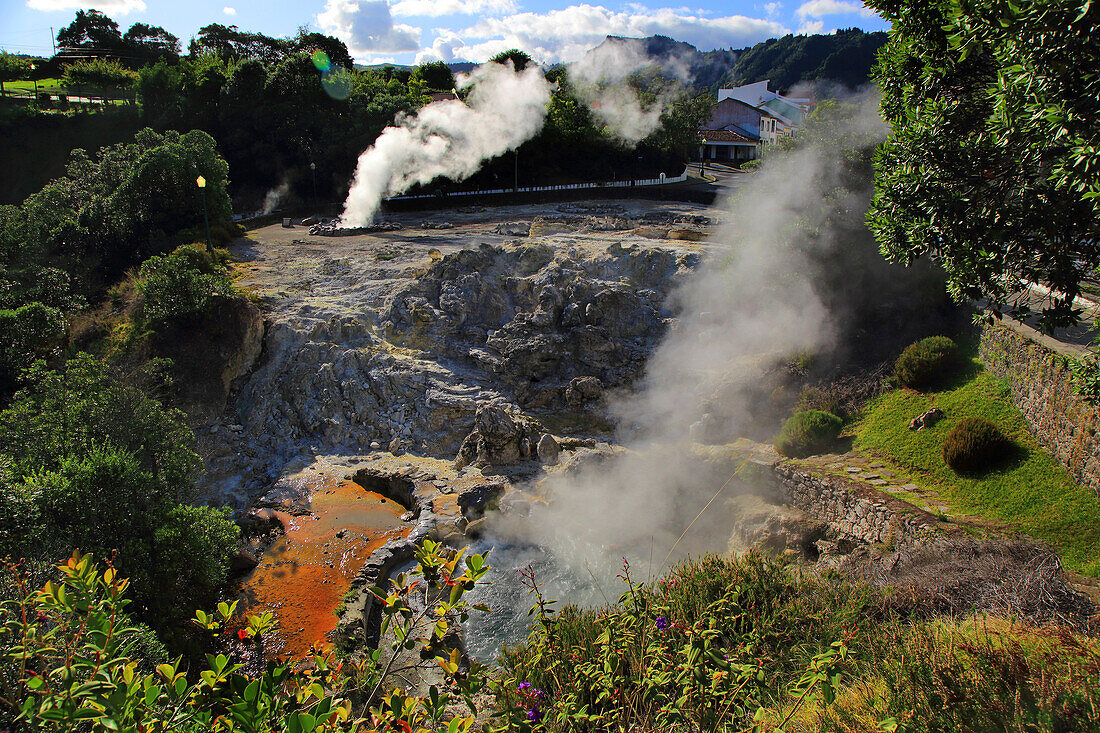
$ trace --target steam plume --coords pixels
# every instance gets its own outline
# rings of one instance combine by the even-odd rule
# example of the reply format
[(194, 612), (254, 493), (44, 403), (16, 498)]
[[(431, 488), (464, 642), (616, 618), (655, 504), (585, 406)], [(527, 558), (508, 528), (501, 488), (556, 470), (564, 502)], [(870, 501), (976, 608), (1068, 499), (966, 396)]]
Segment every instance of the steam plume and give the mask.
[[(637, 39), (609, 39), (568, 66), (568, 72), (578, 98), (613, 135), (628, 144), (636, 144), (660, 127), (662, 113), (687, 89), (681, 84), (669, 84), (670, 79), (689, 83), (692, 77), (686, 62), (675, 56), (657, 59), (650, 56)], [(653, 99), (644, 103), (635, 88), (629, 83), (630, 77), (641, 72), (648, 72)]]
[(399, 118), (396, 125), (386, 128), (373, 145), (360, 156), (354, 179), (345, 204), (344, 223), (349, 226), (361, 226), (371, 222), (383, 197), (401, 193), (415, 184), (424, 184), (441, 175), (459, 181), (477, 172), (483, 161), (514, 149), (538, 133), (544, 122), (552, 87), (546, 80), (541, 69), (533, 65), (517, 73), (510, 65), (488, 63), (459, 78), (458, 88), (471, 90), (466, 101), (448, 100), (431, 103), (414, 115)]
[(277, 209), (280, 203), (289, 190), (289, 183), (285, 180), (277, 186), (269, 190), (265, 195), (262, 214), (267, 215)]
[[(691, 447), (698, 424), (719, 423), (720, 433), (731, 440), (751, 432), (753, 420), (746, 395), (770, 363), (799, 351), (828, 352), (842, 329), (843, 308), (837, 307), (837, 278), (823, 275), (823, 263), (854, 247), (847, 234), (861, 224), (868, 196), (842, 187), (845, 156), (854, 149), (834, 140), (830, 144), (806, 148), (770, 162), (731, 201), (725, 227), (712, 237), (709, 257), (692, 281), (677, 294), (681, 316), (649, 363), (642, 388), (614, 407), (626, 453), (575, 474), (557, 475), (542, 486), (548, 502), (535, 504), (528, 518), (501, 516), (500, 534), (541, 545), (576, 568), (623, 555), (659, 563), (679, 535), (729, 475), (708, 474)], [(710, 546), (680, 544), (680, 551), (724, 549), (732, 518), (724, 508), (729, 491), (708, 512), (719, 534), (694, 526), (693, 536), (709, 541)], [(853, 123), (857, 133), (840, 140), (885, 134), (873, 99)], [(862, 257), (882, 262), (868, 237)], [(899, 278), (899, 268), (894, 268), (889, 277)]]

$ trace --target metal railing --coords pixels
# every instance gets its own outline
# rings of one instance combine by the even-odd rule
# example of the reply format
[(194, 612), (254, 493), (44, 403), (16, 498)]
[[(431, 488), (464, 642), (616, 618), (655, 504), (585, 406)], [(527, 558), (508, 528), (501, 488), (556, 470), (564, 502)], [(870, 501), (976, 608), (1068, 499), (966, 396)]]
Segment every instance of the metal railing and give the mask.
[(566, 184), (543, 186), (513, 187), (482, 190), (445, 192), (396, 196), (385, 199), (387, 201), (396, 201), (499, 194), (591, 189), (633, 187), (663, 185), (683, 182), (687, 180), (687, 172), (686, 167), (684, 172), (678, 176), (667, 176), (663, 174), (657, 178)]

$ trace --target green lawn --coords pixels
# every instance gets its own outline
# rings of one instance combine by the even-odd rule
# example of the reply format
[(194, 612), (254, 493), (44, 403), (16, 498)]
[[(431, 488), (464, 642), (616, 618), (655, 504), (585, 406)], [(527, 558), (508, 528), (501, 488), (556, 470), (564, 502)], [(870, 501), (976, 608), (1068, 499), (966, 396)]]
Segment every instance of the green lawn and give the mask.
[[(897, 389), (872, 401), (861, 420), (855, 425), (855, 448), (889, 461), (911, 476), (913, 482), (938, 493), (950, 507), (1010, 524), (1022, 532), (1057, 547), (1067, 567), (1085, 576), (1100, 577), (1100, 500), (1088, 490), (1078, 485), (1064, 468), (1033, 438), (1020, 411), (1013, 405), (1008, 385), (986, 373), (975, 360), (972, 371), (953, 388), (931, 394)], [(964, 417), (980, 417), (992, 421), (1021, 448), (1020, 454), (1001, 468), (979, 476), (960, 476), (946, 465), (942, 456), (942, 442), (953, 426)], [(946, 417), (932, 428), (914, 432), (908, 429), (909, 420), (935, 405), (944, 411)]]
[[(4, 83), (4, 88), (6, 92), (10, 92), (17, 91), (25, 93), (33, 93), (35, 89), (35, 82), (31, 81), (12, 81)], [(48, 78), (37, 81), (39, 91), (56, 91), (62, 87), (58, 78)]]

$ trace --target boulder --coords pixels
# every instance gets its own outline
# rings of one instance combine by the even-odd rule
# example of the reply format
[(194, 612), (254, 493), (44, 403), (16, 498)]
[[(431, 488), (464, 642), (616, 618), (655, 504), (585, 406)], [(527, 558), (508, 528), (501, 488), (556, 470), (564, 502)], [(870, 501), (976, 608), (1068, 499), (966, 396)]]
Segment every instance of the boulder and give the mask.
[(502, 400), (479, 404), (475, 415), (474, 429), (461, 444), (456, 462), (458, 469), (470, 464), (487, 465), (498, 465), (514, 463), (531, 455), (531, 446), (542, 431), (537, 421), (525, 415), (516, 407)]
[(575, 409), (579, 409), (589, 402), (599, 399), (603, 391), (603, 383), (599, 378), (592, 376), (576, 377), (570, 381), (565, 391), (565, 400), (567, 404)]
[(240, 548), (231, 560), (230, 566), (233, 573), (247, 573), (259, 565), (259, 558), (255, 552), (249, 548)]
[(559, 457), (560, 451), (559, 445), (553, 436), (548, 433), (544, 433), (539, 439), (537, 445), (537, 456), (542, 463), (552, 465), (557, 463)]
[(938, 421), (944, 417), (943, 411), (939, 408), (933, 407), (919, 416), (912, 419), (908, 426), (910, 430), (918, 431), (925, 428), (929, 428), (935, 425)]

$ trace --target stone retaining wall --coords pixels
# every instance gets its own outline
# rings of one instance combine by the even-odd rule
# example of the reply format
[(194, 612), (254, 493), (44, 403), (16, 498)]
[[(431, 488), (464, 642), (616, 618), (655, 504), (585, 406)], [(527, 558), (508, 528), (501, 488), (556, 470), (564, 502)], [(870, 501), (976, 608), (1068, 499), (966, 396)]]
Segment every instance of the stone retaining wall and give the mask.
[(945, 531), (946, 527), (934, 516), (916, 507), (857, 481), (840, 477), (810, 472), (789, 461), (774, 464), (774, 471), (785, 502), (805, 512), (812, 517), (829, 525), (842, 537), (860, 542), (875, 544), (912, 545), (931, 541)]
[(1071, 377), (1063, 349), (1036, 334), (1032, 335), (1027, 327), (1015, 325), (1012, 329), (1000, 323), (983, 327), (980, 346), (980, 358), (991, 373), (1007, 381), (1011, 388), (1013, 400), (1022, 412), (1031, 430), (1041, 444), (1055, 456), (1071, 473), (1077, 482), (1100, 495), (1100, 410), (1079, 397), (1072, 389)]

